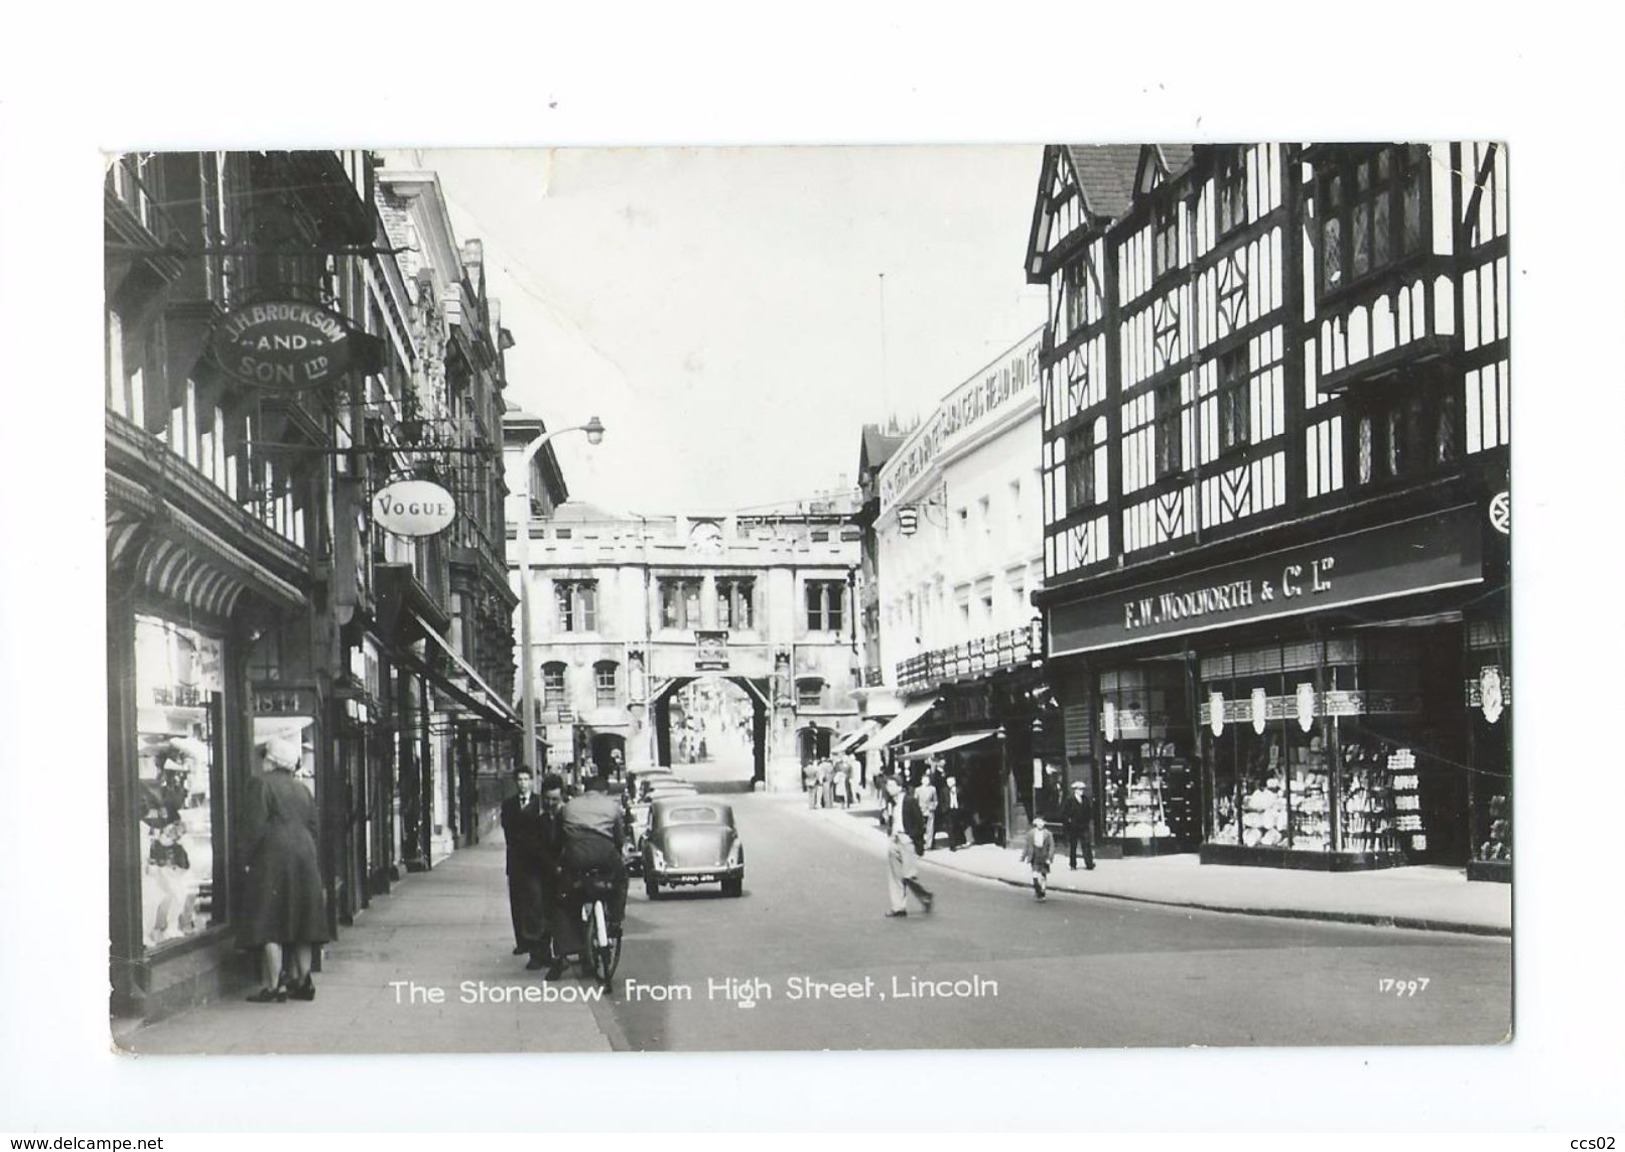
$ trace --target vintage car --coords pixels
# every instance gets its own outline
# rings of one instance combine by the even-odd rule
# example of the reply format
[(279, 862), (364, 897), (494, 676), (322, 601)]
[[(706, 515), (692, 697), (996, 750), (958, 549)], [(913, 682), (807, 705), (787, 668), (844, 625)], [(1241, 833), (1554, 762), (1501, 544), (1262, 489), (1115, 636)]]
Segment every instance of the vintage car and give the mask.
[(643, 801), (648, 802), (668, 796), (697, 795), (699, 790), (695, 785), (686, 781), (672, 780), (652, 781), (641, 797)]
[(648, 830), (643, 843), (643, 881), (649, 899), (657, 899), (661, 888), (720, 882), (723, 895), (737, 898), (743, 893), (744, 854), (731, 805), (714, 797), (697, 795), (689, 796), (667, 796), (651, 803)]
[(627, 821), (627, 834), (623, 847), (623, 859), (629, 875), (640, 875), (643, 867), (643, 857), (642, 853), (643, 839), (647, 832), (650, 803), (647, 801), (629, 803), (626, 807)]

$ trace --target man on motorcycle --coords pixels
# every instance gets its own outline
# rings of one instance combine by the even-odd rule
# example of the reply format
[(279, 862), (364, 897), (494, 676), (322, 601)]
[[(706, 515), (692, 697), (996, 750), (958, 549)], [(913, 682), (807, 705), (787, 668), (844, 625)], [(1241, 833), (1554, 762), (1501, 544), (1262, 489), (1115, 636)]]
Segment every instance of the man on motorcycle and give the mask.
[[(607, 782), (601, 777), (589, 777), (585, 783), (585, 793), (566, 802), (561, 813), (560, 894), (556, 929), (566, 943), (556, 943), (556, 957), (581, 952), (581, 908), (590, 897), (590, 889), (595, 882), (605, 887), (606, 918), (611, 935), (620, 935), (626, 902), (628, 883), (623, 856), (626, 827), (621, 801), (606, 793)], [(561, 960), (548, 970), (547, 978), (556, 979), (564, 969)]]

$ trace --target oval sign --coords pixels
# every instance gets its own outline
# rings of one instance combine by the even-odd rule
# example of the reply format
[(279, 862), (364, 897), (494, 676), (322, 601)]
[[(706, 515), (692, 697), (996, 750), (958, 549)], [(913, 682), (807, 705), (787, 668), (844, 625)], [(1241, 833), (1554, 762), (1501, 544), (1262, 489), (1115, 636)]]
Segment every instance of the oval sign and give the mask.
[(456, 509), (452, 495), (439, 485), (427, 480), (402, 480), (387, 485), (374, 496), (372, 503), (375, 522), (388, 531), (400, 536), (417, 537), (433, 536), (443, 530), (455, 519)]
[(272, 389), (294, 390), (317, 387), (337, 381), (350, 366), (354, 344), (347, 322), (340, 315), (318, 306), (292, 301), (270, 301), (250, 305), (226, 314), (215, 326), (210, 335), (210, 350), (216, 363), (230, 376), (245, 384)]

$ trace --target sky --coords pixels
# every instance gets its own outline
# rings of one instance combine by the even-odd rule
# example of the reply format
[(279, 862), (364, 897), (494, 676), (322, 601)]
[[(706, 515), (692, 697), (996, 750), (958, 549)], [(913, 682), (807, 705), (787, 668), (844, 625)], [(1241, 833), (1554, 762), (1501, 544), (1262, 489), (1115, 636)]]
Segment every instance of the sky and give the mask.
[(658, 148), (421, 151), (386, 154), (387, 163), (437, 171), (460, 241), (483, 240), (489, 287), (517, 344), (507, 352), (508, 398), (558, 428), (599, 414), (610, 431), (596, 449), (577, 436), (554, 441), (571, 497), (619, 510), (686, 511), (751, 507), (856, 484), (861, 425), (928, 413), (942, 396), (1044, 322), (1045, 288), (1025, 282), (1023, 265), (1042, 153), (1041, 145), (989, 146)]

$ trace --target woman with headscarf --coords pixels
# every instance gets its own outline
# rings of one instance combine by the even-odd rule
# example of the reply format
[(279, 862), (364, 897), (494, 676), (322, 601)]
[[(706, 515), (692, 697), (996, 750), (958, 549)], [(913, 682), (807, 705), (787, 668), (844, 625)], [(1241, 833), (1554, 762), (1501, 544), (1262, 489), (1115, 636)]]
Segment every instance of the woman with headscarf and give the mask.
[(318, 823), (314, 797), (294, 773), (301, 760), (300, 740), (279, 735), (264, 742), (265, 772), (250, 781), (245, 798), (245, 851), (248, 863), (246, 914), (238, 937), (242, 946), (261, 949), (262, 989), (247, 999), (260, 1003), (315, 999), (315, 990), (310, 974), (314, 946), (328, 940), (317, 850)]

